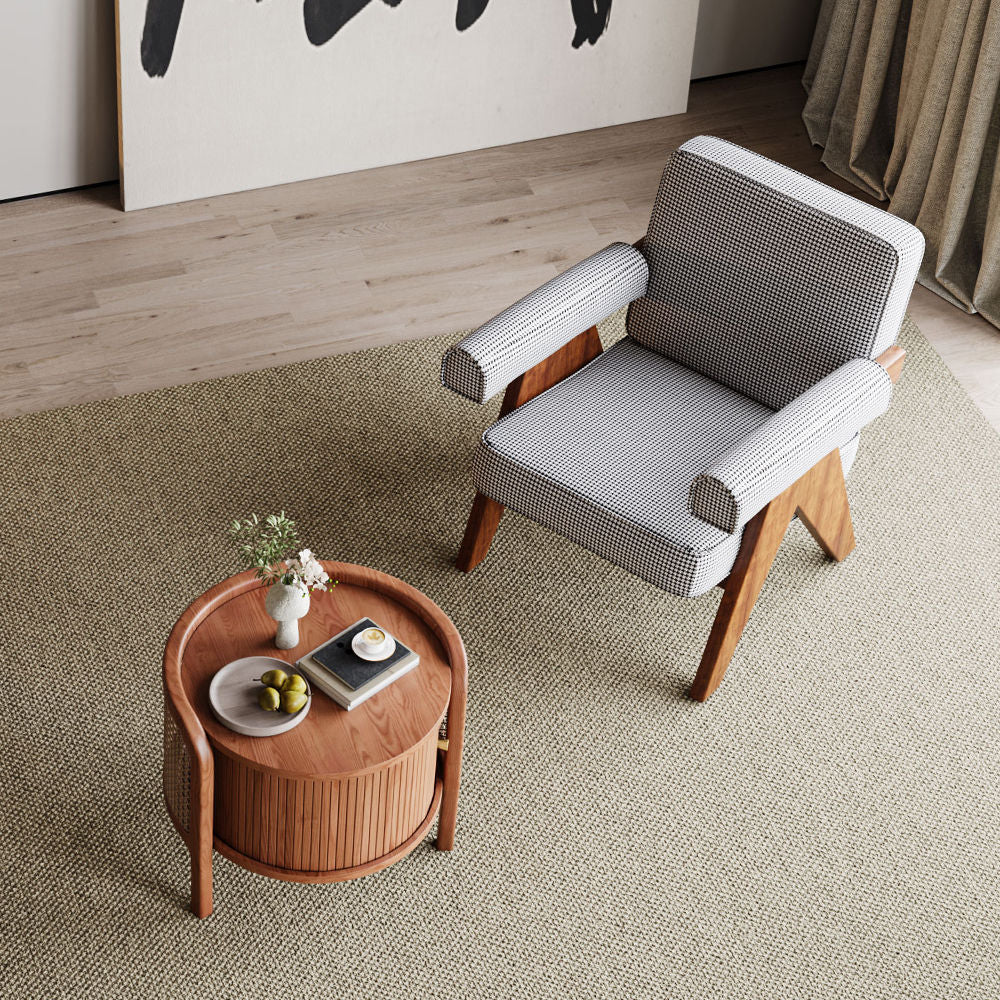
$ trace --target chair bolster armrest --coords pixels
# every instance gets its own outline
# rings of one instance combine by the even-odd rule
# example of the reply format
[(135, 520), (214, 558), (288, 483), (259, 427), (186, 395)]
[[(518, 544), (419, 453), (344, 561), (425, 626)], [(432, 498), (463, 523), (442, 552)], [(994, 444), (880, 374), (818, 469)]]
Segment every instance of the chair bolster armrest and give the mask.
[(468, 335), (446, 352), (442, 361), (441, 380), (446, 387), (478, 403), (483, 403), (520, 375), (549, 356), (576, 336), (644, 294), (648, 285), (649, 267), (643, 255), (632, 246), (624, 243), (614, 243), (549, 281)]
[(887, 410), (893, 386), (887, 371), (874, 361), (854, 358), (818, 382), (762, 423), (713, 462), (709, 468), (694, 479), (689, 492), (689, 508), (694, 515), (731, 534), (741, 529), (750, 519), (833, 450), (847, 443), (861, 428)]

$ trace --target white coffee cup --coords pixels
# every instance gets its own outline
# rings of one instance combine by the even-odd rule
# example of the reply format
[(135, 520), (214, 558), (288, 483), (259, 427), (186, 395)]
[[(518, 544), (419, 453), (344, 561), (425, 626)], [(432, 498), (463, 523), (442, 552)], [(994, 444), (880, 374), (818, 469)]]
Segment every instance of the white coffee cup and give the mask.
[(385, 631), (377, 627), (369, 627), (359, 632), (356, 640), (359, 650), (363, 653), (372, 656), (378, 655), (388, 644), (391, 638)]

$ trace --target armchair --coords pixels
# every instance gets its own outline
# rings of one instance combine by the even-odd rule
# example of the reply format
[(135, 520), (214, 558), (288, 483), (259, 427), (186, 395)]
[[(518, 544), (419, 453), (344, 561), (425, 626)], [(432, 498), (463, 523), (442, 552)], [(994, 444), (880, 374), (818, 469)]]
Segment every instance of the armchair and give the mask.
[[(720, 585), (724, 594), (690, 693), (706, 700), (720, 684), (790, 521), (798, 515), (825, 552), (839, 562), (855, 545), (845, 483), (864, 426), (887, 410), (905, 355), (894, 344), (922, 256), (924, 239), (914, 226), (764, 158), (716, 138), (700, 136), (680, 146), (666, 165), (645, 238), (635, 246), (616, 242), (531, 293), (450, 348), (441, 362), (444, 386), (480, 404), (507, 387), (499, 420), (485, 432), (473, 460), (474, 504), (456, 563), (468, 572), (484, 558), (507, 506), (671, 593), (692, 598)], [(603, 352), (595, 324), (627, 304), (627, 336)]]

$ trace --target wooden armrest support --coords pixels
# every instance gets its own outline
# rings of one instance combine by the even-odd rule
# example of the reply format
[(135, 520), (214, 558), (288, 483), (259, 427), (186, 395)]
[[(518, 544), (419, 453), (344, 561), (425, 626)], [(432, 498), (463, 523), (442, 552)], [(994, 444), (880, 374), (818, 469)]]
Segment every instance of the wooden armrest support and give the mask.
[(501, 417), (532, 399), (582, 367), (603, 351), (596, 325), (575, 337), (548, 357), (508, 384), (500, 412)]
[[(595, 325), (575, 337), (552, 354), (521, 375), (507, 386), (500, 412), (501, 418), (578, 370), (602, 353), (603, 348)], [(503, 505), (482, 493), (477, 492), (455, 566), (463, 572), (469, 572), (482, 561), (488, 551), (504, 511)], [(453, 756), (453, 752), (446, 757), (446, 761)], [(449, 713), (449, 732), (451, 717)]]
[(876, 359), (878, 364), (882, 366), (888, 374), (893, 384), (898, 381), (905, 358), (906, 351), (898, 345), (893, 345), (885, 351)]

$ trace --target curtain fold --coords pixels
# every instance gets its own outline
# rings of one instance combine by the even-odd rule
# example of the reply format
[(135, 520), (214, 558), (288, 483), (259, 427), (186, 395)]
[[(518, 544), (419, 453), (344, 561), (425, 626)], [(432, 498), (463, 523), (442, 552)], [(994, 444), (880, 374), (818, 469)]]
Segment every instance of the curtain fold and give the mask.
[(995, 326), (1000, 325), (1000, 3), (987, 0), (823, 0), (803, 82), (808, 96), (802, 116), (812, 143), (824, 147), (823, 164), (887, 204), (890, 212), (918, 225), (928, 242), (919, 281), (967, 312), (979, 312)]

